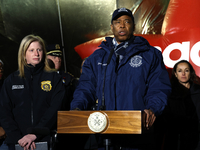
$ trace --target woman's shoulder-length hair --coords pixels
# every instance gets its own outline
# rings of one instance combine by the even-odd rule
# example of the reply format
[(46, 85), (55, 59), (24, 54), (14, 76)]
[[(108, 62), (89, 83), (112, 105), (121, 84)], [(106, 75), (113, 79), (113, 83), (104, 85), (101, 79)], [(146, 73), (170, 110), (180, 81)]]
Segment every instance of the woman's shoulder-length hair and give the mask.
[(24, 77), (24, 66), (27, 66), (26, 58), (25, 55), (26, 57), (26, 52), (32, 42), (37, 42), (35, 41), (39, 42), (42, 47), (43, 53), (43, 57), (41, 61), (42, 62), (45, 64), (44, 70), (49, 71), (51, 71), (51, 69), (48, 64), (46, 56), (46, 52), (45, 43), (43, 39), (39, 36), (34, 35), (30, 34), (32, 35), (28, 35), (23, 38), (20, 44), (18, 54), (18, 65), (19, 75), (20, 77)]

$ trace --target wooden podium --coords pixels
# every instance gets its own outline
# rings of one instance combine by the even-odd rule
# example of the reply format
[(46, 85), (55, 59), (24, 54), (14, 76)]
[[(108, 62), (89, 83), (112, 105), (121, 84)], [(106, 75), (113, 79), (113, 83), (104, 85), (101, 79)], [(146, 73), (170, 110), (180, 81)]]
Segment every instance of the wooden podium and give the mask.
[[(142, 132), (142, 115), (141, 111), (58, 111), (57, 132), (57, 133), (74, 134), (93, 134), (97, 133), (106, 134), (141, 134)], [(98, 128), (99, 129), (102, 124), (103, 128), (99, 132)], [(96, 131), (96, 126), (97, 128), (98, 131)], [(92, 128), (94, 127), (95, 129)]]

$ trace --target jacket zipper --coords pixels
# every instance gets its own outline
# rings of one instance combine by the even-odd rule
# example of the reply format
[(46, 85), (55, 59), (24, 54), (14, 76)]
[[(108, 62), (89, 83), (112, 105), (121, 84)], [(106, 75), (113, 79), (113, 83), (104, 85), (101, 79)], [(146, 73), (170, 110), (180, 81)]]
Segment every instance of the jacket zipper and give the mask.
[(33, 115), (33, 86), (32, 88), (33, 84), (33, 76), (31, 74), (31, 85), (30, 83), (31, 91), (31, 120), (32, 126), (34, 122)]

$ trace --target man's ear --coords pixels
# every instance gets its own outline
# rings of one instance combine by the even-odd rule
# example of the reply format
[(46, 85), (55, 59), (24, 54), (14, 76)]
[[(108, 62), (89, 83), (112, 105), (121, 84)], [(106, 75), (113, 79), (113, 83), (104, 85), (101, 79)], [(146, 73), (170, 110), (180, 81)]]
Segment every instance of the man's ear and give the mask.
[(133, 34), (135, 30), (135, 23), (133, 26)]
[(110, 25), (112, 31), (113, 33), (113, 24)]

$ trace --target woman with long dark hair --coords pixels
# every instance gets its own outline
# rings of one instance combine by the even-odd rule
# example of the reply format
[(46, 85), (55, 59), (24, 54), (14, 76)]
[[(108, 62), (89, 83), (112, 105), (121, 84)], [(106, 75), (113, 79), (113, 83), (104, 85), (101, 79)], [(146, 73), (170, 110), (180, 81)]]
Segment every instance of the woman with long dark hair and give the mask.
[(166, 129), (167, 129), (165, 140), (165, 146), (164, 146), (166, 150), (177, 150), (177, 149), (181, 150), (185, 149), (186, 150), (195, 150), (197, 147), (199, 139), (198, 127), (200, 118), (200, 85), (196, 84), (198, 83), (198, 79), (192, 66), (189, 62), (185, 60), (181, 60), (174, 65), (172, 72), (171, 82), (172, 86), (172, 92), (167, 105), (163, 113), (165, 120)]

